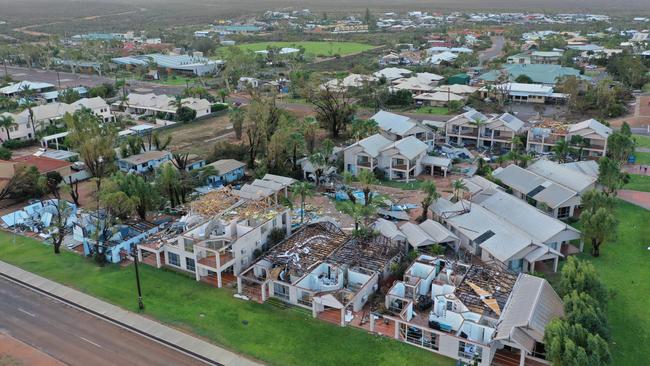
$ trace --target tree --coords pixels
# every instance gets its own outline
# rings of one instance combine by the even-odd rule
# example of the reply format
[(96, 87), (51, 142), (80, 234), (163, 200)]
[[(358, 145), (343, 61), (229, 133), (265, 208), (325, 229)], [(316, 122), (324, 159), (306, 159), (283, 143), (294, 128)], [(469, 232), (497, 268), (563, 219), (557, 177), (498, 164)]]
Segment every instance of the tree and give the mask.
[(172, 208), (181, 203), (180, 192), (180, 175), (173, 165), (169, 164), (164, 164), (157, 170), (156, 181), (156, 185), (169, 201)]
[(196, 110), (193, 109), (186, 106), (183, 106), (176, 110), (176, 119), (181, 122), (189, 122), (195, 119), (196, 117)]
[(476, 118), (478, 119), (470, 119), (469, 123), (475, 127), (477, 131), (476, 133), (477, 139), (477, 146), (475, 147), (480, 148), (479, 144), (481, 131), (481, 127), (486, 124), (486, 121), (481, 118)]
[(63, 179), (60, 173), (56, 171), (51, 171), (46, 173), (45, 177), (41, 177), (41, 188), (44, 194), (49, 195), (57, 199), (60, 199), (60, 190), (59, 186)]
[(563, 319), (554, 319), (546, 326), (544, 334), (544, 340), (547, 356), (547, 360), (551, 361), (553, 366), (601, 366), (609, 363), (611, 359), (607, 342), (598, 335), (589, 333), (582, 325), (571, 323)]
[(572, 135), (570, 141), (570, 145), (579, 147), (578, 148), (578, 152), (577, 153), (578, 157), (578, 161), (582, 160), (584, 148), (586, 148), (590, 145), (588, 139), (584, 138), (583, 136), (577, 135)]
[(517, 83), (532, 84), (533, 84), (533, 80), (527, 75), (523, 74), (520, 74), (520, 75), (516, 77), (514, 81)]
[(560, 282), (558, 288), (559, 295), (563, 297), (575, 291), (579, 293), (585, 293), (599, 301), (607, 301), (608, 297), (608, 292), (605, 286), (600, 280), (592, 263), (588, 261), (578, 259), (573, 256), (569, 256), (561, 271)]
[(60, 254), (60, 248), (62, 244), (65, 237), (69, 232), (67, 224), (68, 219), (72, 211), (72, 208), (68, 202), (64, 200), (57, 199), (57, 203), (54, 205), (56, 214), (53, 216), (50, 228), (54, 230), (51, 233), (51, 237), (53, 248), (55, 254)]
[(320, 184), (321, 178), (324, 173), (327, 166), (327, 158), (322, 151), (319, 151), (309, 156), (309, 162), (313, 165), (314, 169), (315, 179), (317, 188)]
[(316, 113), (316, 118), (323, 127), (329, 130), (331, 137), (336, 138), (340, 135), (341, 131), (345, 130), (347, 125), (352, 121), (354, 113), (354, 107), (352, 99), (345, 90), (330, 87), (328, 84), (324, 86), (314, 86), (314, 88), (310, 88), (306, 97), (307, 101), (314, 105), (314, 109)]
[(292, 195), (295, 196), (300, 197), (301, 205), (300, 207), (301, 211), (301, 220), (300, 222), (302, 226), (304, 221), (305, 201), (306, 197), (312, 197), (314, 192), (313, 187), (310, 183), (306, 182), (298, 182), (293, 185), (292, 190)]
[(354, 194), (354, 188), (352, 184), (355, 178), (353, 174), (347, 171), (346, 170), (343, 174), (343, 181), (344, 185), (343, 189), (345, 192), (348, 198), (352, 203), (356, 203), (356, 197)]
[(116, 157), (114, 148), (117, 137), (116, 125), (102, 123), (101, 118), (94, 115), (89, 109), (82, 109), (71, 115), (69, 113), (64, 116), (64, 121), (68, 129), (69, 133), (65, 140), (69, 146), (78, 151), (80, 156), (89, 172), (95, 177), (97, 192), (101, 191), (101, 180), (110, 173), (113, 168), (113, 163)]
[(366, 206), (359, 203), (354, 203), (350, 201), (339, 201), (335, 203), (335, 207), (340, 211), (345, 214), (353, 218), (355, 225), (354, 234), (355, 236), (359, 234), (367, 231), (368, 221), (369, 217), (376, 215), (377, 207), (374, 205), (370, 205)]
[(610, 210), (603, 208), (599, 208), (596, 210), (585, 210), (581, 213), (580, 218), (582, 225), (582, 235), (584, 240), (589, 240), (592, 245), (591, 255), (597, 258), (600, 254), (600, 246), (615, 235), (617, 224), (617, 220)]
[(372, 119), (366, 120), (358, 119), (354, 119), (351, 124), (352, 131), (352, 137), (357, 141), (358, 141), (379, 132), (379, 128), (377, 122)]
[(39, 186), (39, 181), (40, 175), (35, 166), (21, 166), (16, 168), (13, 176), (4, 184), (0, 190), (0, 200), (9, 199), (16, 199), (25, 200), (31, 198), (38, 197), (41, 195), (42, 191)]
[(357, 175), (358, 180), (361, 185), (364, 198), (364, 206), (368, 206), (372, 204), (372, 198), (371, 190), (373, 185), (377, 184), (378, 180), (375, 176), (374, 172), (368, 169), (362, 169)]
[(462, 199), (462, 192), (467, 191), (467, 187), (465, 183), (462, 179), (458, 179), (452, 182), (453, 197), (451, 198), (455, 201), (458, 201)]
[(241, 108), (235, 107), (237, 108), (232, 108), (229, 112), (229, 118), (234, 130), (237, 140), (241, 139), (242, 135), (243, 126), (245, 118), (245, 113)]
[(65, 89), (59, 94), (58, 99), (59, 101), (64, 103), (71, 104), (81, 99), (79, 92), (73, 89)]
[(146, 182), (142, 176), (133, 174), (115, 173), (111, 178), (118, 190), (126, 194), (133, 203), (134, 209), (138, 215), (142, 220), (146, 220), (146, 213), (157, 207), (160, 201), (160, 197), (158, 192), (150, 183)]
[(36, 103), (28, 99), (27, 101), (22, 104), (23, 107), (28, 110), (28, 113), (30, 124), (32, 128), (33, 133), (32, 138), (36, 139), (36, 130), (33, 107), (34, 109), (37, 105)]
[(559, 163), (566, 163), (569, 159), (569, 158), (575, 151), (570, 145), (568, 141), (564, 140), (560, 140), (553, 146), (552, 150), (555, 155), (555, 157)]
[(0, 146), (0, 160), (4, 160), (7, 161), (11, 159), (12, 155), (12, 151), (2, 146)]
[(218, 90), (218, 94), (220, 98), (222, 103), (226, 103), (226, 98), (228, 97), (229, 93), (228, 89), (223, 88)]
[(14, 122), (14, 118), (11, 115), (7, 114), (3, 114), (5, 115), (0, 115), (0, 128), (3, 128), (6, 132), (7, 136), (7, 140), (11, 140), (10, 131), (10, 129), (17, 126), (18, 125)]
[(598, 179), (598, 183), (604, 187), (606, 194), (616, 196), (618, 190), (628, 183), (630, 178), (628, 173), (621, 171), (620, 162), (605, 156), (600, 159), (598, 163), (599, 168)]
[(595, 211), (600, 208), (604, 208), (610, 211), (614, 209), (616, 202), (614, 197), (606, 194), (599, 190), (595, 189), (591, 189), (583, 194), (581, 198), (581, 205), (583, 211)]
[(440, 195), (437, 191), (436, 185), (433, 181), (427, 180), (421, 184), (420, 189), (425, 195), (421, 203), (422, 207), (422, 212), (421, 216), (420, 221), (427, 221), (429, 208), (434, 201), (438, 199)]
[(634, 152), (635, 145), (635, 141), (629, 136), (617, 131), (613, 133), (608, 136), (607, 143), (607, 155), (611, 158), (619, 162), (623, 162), (627, 161), (628, 157)]
[(609, 340), (610, 334), (606, 314), (602, 305), (606, 304), (606, 299), (599, 299), (598, 301), (585, 292), (580, 293), (575, 290), (563, 297), (565, 312), (565, 318), (569, 323), (580, 324), (588, 332), (600, 335), (605, 340)]
[(66, 187), (67, 192), (68, 192), (76, 206), (80, 207), (80, 197), (78, 188), (79, 184), (78, 180), (76, 179), (73, 180), (72, 176), (69, 176), (67, 181), (66, 182), (67, 186)]

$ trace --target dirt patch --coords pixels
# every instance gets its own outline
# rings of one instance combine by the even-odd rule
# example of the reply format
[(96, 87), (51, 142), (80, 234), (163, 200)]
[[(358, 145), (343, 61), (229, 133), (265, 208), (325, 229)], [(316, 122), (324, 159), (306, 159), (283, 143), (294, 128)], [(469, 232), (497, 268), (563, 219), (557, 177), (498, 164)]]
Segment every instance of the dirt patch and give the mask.
[(8, 335), (0, 333), (0, 365), (15, 366), (39, 365), (40, 366), (63, 366), (64, 364), (37, 349), (30, 346)]
[(193, 153), (205, 158), (211, 153), (215, 144), (224, 139), (228, 139), (234, 136), (231, 124), (227, 115), (221, 115), (190, 123), (177, 126), (164, 131), (161, 135), (165, 138), (168, 134), (172, 136), (172, 141), (168, 149), (173, 151), (177, 151)]
[(638, 97), (639, 107), (637, 115), (640, 116), (646, 117), (650, 117), (650, 96), (642, 96)]

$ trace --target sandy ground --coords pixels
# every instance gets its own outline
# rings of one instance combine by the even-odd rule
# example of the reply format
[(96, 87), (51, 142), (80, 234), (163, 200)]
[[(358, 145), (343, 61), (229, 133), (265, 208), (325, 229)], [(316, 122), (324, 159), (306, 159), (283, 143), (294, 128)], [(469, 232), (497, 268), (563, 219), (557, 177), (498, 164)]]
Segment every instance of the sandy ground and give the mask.
[(627, 122), (631, 127), (645, 127), (650, 125), (650, 96), (639, 96), (636, 101), (633, 114), (611, 120), (610, 121), (610, 125), (614, 127), (620, 127), (623, 122)]
[(63, 366), (64, 364), (37, 349), (30, 346), (6, 334), (0, 333), (0, 365), (13, 366), (26, 366), (30, 365), (47, 366)]
[(179, 151), (197, 154), (205, 158), (211, 153), (215, 144), (224, 139), (234, 138), (234, 133), (232, 130), (232, 126), (227, 115), (215, 116), (207, 119), (178, 126), (162, 132), (163, 136), (172, 135), (172, 141), (169, 147), (172, 151)]

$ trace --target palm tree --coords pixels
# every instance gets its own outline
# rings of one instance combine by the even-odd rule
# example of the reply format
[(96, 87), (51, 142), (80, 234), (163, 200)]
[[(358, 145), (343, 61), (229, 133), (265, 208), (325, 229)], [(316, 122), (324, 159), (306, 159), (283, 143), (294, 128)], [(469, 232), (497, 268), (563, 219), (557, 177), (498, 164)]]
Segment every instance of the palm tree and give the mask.
[(218, 90), (218, 94), (223, 104), (224, 103), (226, 102), (226, 98), (229, 94), (229, 92), (227, 89), (223, 88)]
[(570, 140), (570, 144), (578, 147), (578, 160), (579, 162), (582, 158), (584, 149), (585, 148), (589, 146), (589, 141), (582, 136), (578, 135), (573, 135)]
[(472, 125), (476, 126), (477, 132), (477, 139), (476, 146), (477, 150), (479, 148), (479, 144), (481, 129), (482, 126), (486, 124), (486, 120), (485, 122), (482, 118), (478, 118), (475, 120), (471, 120), (468, 122)]
[(367, 206), (356, 203), (353, 203), (349, 201), (338, 201), (335, 205), (336, 208), (343, 213), (346, 214), (354, 219), (355, 225), (354, 233), (355, 235), (359, 234), (360, 230), (360, 224), (363, 219), (364, 223), (369, 217), (374, 215), (377, 210), (376, 206), (372, 205)]
[(436, 185), (433, 181), (427, 180), (420, 185), (420, 190), (427, 195), (424, 198), (421, 203), (422, 209), (421, 221), (425, 221), (428, 217), (428, 211), (430, 206), (434, 201), (440, 197), (440, 195), (437, 191)]
[(30, 123), (33, 131), (33, 138), (36, 138), (36, 128), (35, 124), (33, 108), (37, 106), (38, 105), (34, 102), (28, 99), (24, 104), (23, 102), (23, 107), (28, 110), (29, 118)]
[(309, 161), (314, 167), (314, 172), (316, 180), (316, 186), (318, 187), (320, 184), (320, 178), (324, 172), (326, 168), (327, 160), (325, 156), (322, 152), (317, 152), (309, 156)]
[(11, 128), (18, 125), (14, 122), (14, 118), (10, 115), (6, 114), (2, 115), (0, 115), (0, 128), (4, 128), (6, 132), (7, 136), (7, 140), (11, 140), (10, 133), (10, 128)]
[(463, 191), (467, 191), (467, 187), (465, 183), (462, 179), (458, 179), (454, 181), (453, 181), (452, 185), (453, 195), (453, 200), (456, 201), (460, 200), (462, 198), (461, 193)]
[(559, 163), (566, 163), (569, 156), (575, 151), (570, 145), (568, 141), (564, 140), (559, 140), (552, 149)]
[(378, 133), (379, 130), (377, 122), (371, 119), (369, 120), (365, 120), (357, 119), (352, 122), (352, 137), (357, 141), (365, 138), (371, 135)]
[(182, 109), (185, 104), (181, 98), (180, 96), (176, 96), (173, 100), (169, 101), (169, 106), (174, 107), (176, 111), (177, 116), (178, 115), (180, 110)]
[(300, 197), (301, 201), (301, 226), (304, 222), (305, 200), (308, 197), (312, 197), (314, 193), (313, 187), (310, 183), (301, 181), (294, 184), (292, 188), (292, 195)]
[(372, 203), (371, 186), (377, 184), (378, 181), (374, 174), (371, 170), (367, 169), (363, 169), (356, 175), (361, 185), (364, 196), (364, 206), (368, 206)]
[(356, 197), (354, 194), (354, 190), (352, 184), (353, 183), (355, 178), (353, 174), (347, 171), (343, 173), (343, 177), (344, 189), (347, 195), (349, 200), (353, 203), (356, 203)]

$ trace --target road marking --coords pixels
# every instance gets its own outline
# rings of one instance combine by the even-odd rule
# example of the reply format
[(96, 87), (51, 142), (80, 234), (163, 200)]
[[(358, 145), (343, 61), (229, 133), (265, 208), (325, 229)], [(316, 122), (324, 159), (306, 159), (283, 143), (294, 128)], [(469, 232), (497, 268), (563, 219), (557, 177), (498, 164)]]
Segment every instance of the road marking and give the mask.
[(17, 308), (17, 310), (32, 317), (36, 317), (36, 315), (21, 308)]
[(79, 336), (79, 338), (99, 348), (103, 348), (102, 346), (83, 337)]

